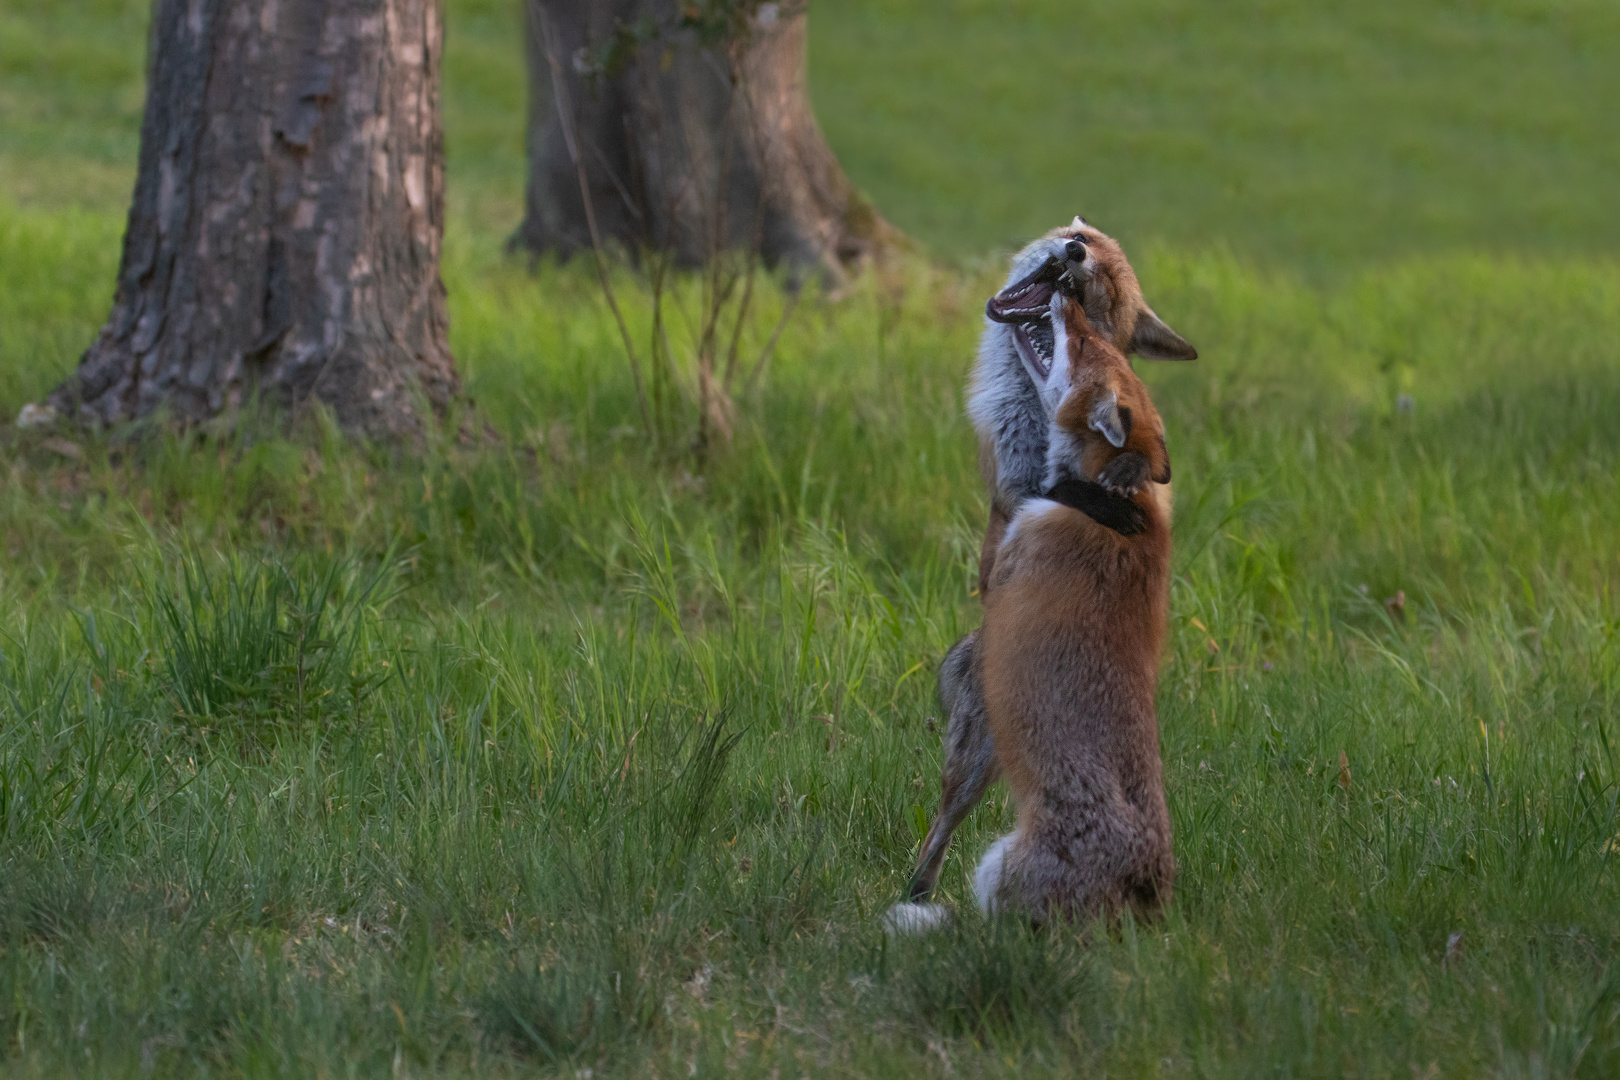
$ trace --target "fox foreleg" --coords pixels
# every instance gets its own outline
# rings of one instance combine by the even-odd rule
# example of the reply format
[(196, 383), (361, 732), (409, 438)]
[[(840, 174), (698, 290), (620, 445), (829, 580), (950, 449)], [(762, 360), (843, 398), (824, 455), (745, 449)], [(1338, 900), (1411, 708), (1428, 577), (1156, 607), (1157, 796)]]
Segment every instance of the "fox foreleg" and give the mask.
[(1126, 451), (1113, 459), (1098, 473), (1098, 483), (1110, 493), (1128, 498), (1144, 488), (1151, 478), (1151, 464), (1145, 456), (1135, 451)]

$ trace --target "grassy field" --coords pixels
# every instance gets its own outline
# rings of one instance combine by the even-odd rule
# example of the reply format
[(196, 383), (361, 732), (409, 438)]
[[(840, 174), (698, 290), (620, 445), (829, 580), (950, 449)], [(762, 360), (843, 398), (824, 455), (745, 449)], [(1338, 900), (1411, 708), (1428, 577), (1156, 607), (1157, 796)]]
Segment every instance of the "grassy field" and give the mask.
[[(0, 1066), (9, 1076), (1113, 1076), (1604, 1077), (1620, 1075), (1620, 368), (1615, 11), (1600, 3), (1121, 5), (819, 5), (812, 50), (821, 120), (860, 183), (934, 254), (799, 307), (728, 451), (701, 462), (656, 451), (641, 432), (612, 322), (588, 276), (501, 259), (521, 196), (522, 76), (512, 5), (453, 0), (447, 65), (451, 200), (446, 266), (455, 353), (500, 442), (431, 444), (415, 457), (350, 445), (315, 422), (290, 437), (255, 421), (227, 440), (168, 435), (137, 443), (0, 428)], [(1091, 940), (979, 920), (966, 899), (970, 862), (1011, 820), (999, 790), (965, 826), (942, 883), (962, 921), (928, 940), (886, 942), (877, 919), (899, 893), (938, 790), (937, 658), (977, 617), (973, 563), (985, 509), (960, 395), (1000, 243), (1068, 217), (1077, 199), (1130, 246), (1156, 309), (1201, 348), (1197, 364), (1142, 366), (1166, 420), (1177, 475), (1176, 574), (1159, 710), (1181, 879), (1166, 919)], [(143, 4), (0, 1), (0, 415), (10, 417), (67, 373), (108, 309), (141, 112)], [(771, 290), (747, 339), (756, 348), (783, 299)]]

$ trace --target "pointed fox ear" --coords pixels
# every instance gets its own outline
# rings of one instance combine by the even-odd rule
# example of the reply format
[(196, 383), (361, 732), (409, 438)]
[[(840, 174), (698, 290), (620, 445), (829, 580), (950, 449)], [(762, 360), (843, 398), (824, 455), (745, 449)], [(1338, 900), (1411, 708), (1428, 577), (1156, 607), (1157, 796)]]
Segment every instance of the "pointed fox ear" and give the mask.
[(1188, 361), (1197, 359), (1197, 350), (1167, 325), (1149, 308), (1144, 305), (1139, 312), (1137, 320), (1129, 345), (1129, 351), (1150, 359)]
[(1075, 215), (1071, 223), (1071, 228), (1076, 228), (1087, 227), (1087, 223), (1080, 215)]
[(1111, 445), (1117, 448), (1123, 447), (1128, 435), (1128, 421), (1119, 406), (1117, 393), (1111, 389), (1099, 394), (1091, 409), (1088, 418), (1088, 426), (1103, 435)]

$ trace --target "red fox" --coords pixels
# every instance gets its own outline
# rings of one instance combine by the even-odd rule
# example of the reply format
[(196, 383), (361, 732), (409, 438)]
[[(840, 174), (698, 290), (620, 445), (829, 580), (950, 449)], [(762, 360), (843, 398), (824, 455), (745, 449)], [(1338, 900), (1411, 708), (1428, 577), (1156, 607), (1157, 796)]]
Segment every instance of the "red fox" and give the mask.
[(1050, 317), (1050, 299), (1059, 289), (1076, 295), (1092, 327), (1122, 353), (1166, 360), (1196, 360), (1197, 351), (1158, 317), (1143, 297), (1136, 275), (1118, 242), (1077, 216), (1069, 226), (1056, 229), (1029, 245), (1014, 258), (1006, 285), (986, 305), (987, 325), (981, 340), (967, 408), (980, 438), (980, 463), (991, 492), (991, 514), (980, 562), (980, 590), (983, 595), (1001, 535), (1021, 501), (1044, 491), (1047, 431), (1055, 401), (1039, 389), (1049, 383), (1057, 328)]
[[(1014, 258), (1006, 286), (989, 301), (969, 405), (981, 442), (980, 461), (992, 494), (991, 514), (980, 563), (980, 596), (987, 604), (992, 592), (991, 570), (1011, 518), (1023, 502), (1049, 489), (1049, 431), (1060, 383), (1052, 379), (1059, 338), (1068, 332), (1063, 316), (1053, 319), (1054, 297), (1072, 296), (1081, 308), (1092, 335), (1099, 335), (1120, 354), (1130, 350), (1154, 358), (1192, 360), (1197, 351), (1159, 319), (1143, 299), (1135, 274), (1118, 243), (1077, 216), (1072, 223), (1030, 244)], [(951, 835), (997, 777), (998, 766), (980, 683), (976, 631), (959, 640), (946, 656), (939, 673), (939, 694), (948, 716), (940, 808), (921, 849), (906, 899), (915, 902), (895, 908), (890, 924), (906, 929), (934, 925), (944, 912), (918, 904), (932, 894)], [(1073, 503), (1098, 522), (1117, 530), (1141, 527), (1141, 508), (1100, 485), (1072, 484), (1066, 490)], [(1153, 488), (1168, 516), (1169, 487)]]
[[(1027, 500), (1017, 511), (996, 555), (977, 648), (984, 703), (998, 763), (1018, 807), (1018, 829), (992, 846), (975, 874), (975, 893), (986, 911), (1015, 907), (1040, 922), (1057, 915), (1083, 918), (1129, 907), (1146, 916), (1170, 898), (1175, 869), (1163, 787), (1155, 702), (1158, 666), (1167, 624), (1170, 562), (1169, 508), (1161, 493), (1172, 475), (1159, 415), (1122, 353), (1089, 323), (1083, 308), (1059, 295), (1052, 302), (1054, 323), (1060, 325), (1054, 367), (1067, 352), (1068, 378), (1055, 371), (1048, 385), (1065, 383), (1051, 425), (1046, 497)], [(1091, 518), (1068, 490), (1095, 483), (1127, 501), (1140, 512), (1140, 527), (1116, 529)]]

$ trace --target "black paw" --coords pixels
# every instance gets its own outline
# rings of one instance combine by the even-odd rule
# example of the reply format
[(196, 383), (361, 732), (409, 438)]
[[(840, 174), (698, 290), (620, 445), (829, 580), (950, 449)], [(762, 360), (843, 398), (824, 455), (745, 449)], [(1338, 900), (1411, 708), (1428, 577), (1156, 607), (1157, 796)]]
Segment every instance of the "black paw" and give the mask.
[(1101, 525), (1127, 537), (1138, 535), (1147, 529), (1147, 519), (1145, 511), (1133, 501), (1107, 491), (1098, 483), (1073, 477), (1068, 477), (1045, 492), (1044, 496), (1080, 511)]
[(1131, 451), (1119, 455), (1099, 472), (1098, 481), (1103, 487), (1112, 493), (1128, 497), (1133, 496), (1144, 487), (1150, 479), (1151, 467), (1146, 457), (1139, 453)]

